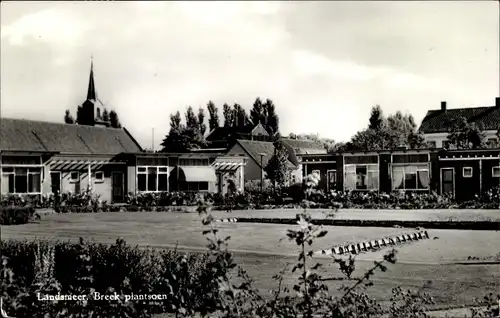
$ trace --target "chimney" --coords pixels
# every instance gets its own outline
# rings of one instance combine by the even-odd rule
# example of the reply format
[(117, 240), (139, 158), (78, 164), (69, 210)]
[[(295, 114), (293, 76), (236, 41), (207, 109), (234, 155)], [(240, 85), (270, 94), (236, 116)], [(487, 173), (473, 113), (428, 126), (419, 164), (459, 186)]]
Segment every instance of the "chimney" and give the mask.
[(441, 111), (446, 111), (446, 101), (442, 101), (441, 104)]
[(500, 108), (500, 97), (496, 97), (495, 100), (495, 106), (496, 108)]

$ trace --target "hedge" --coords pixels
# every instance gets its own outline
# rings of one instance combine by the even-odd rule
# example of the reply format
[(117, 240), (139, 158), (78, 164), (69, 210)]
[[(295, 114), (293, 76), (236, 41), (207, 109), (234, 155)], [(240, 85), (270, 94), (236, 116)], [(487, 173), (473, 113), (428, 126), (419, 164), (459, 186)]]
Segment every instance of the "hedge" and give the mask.
[(9, 225), (26, 224), (31, 219), (32, 219), (35, 213), (35, 208), (31, 206), (20, 207), (12, 206), (0, 206), (0, 225)]
[[(479, 230), (496, 231), (500, 230), (500, 221), (418, 221), (396, 220), (359, 220), (337, 219), (315, 219), (310, 222), (317, 225), (351, 227), (391, 227), (414, 228), (439, 229), (475, 230)], [(244, 217), (242, 218), (236, 218), (232, 222), (245, 223), (261, 223), (272, 224), (293, 225), (297, 223), (297, 219), (293, 218), (258, 218)]]
[[(206, 254), (185, 254), (175, 250), (143, 249), (126, 245), (124, 241), (119, 239), (114, 245), (108, 245), (85, 242), (81, 238), (80, 243), (32, 241), (8, 241), (0, 243), (0, 248), (3, 261), (2, 270), (3, 279), (0, 292), (2, 296), (4, 309), (10, 315), (16, 317), (34, 317), (41, 313), (46, 317), (55, 317), (66, 310), (66, 318), (69, 311), (73, 317), (149, 317), (156, 313), (175, 312), (178, 297), (182, 297), (183, 302), (198, 311), (213, 309), (214, 297), (217, 293), (216, 282), (212, 279), (211, 262)], [(160, 295), (166, 299), (160, 300), (148, 299), (125, 302), (121, 301), (100, 301), (93, 298), (94, 292), (104, 295)], [(68, 301), (39, 301), (38, 295), (88, 295), (87, 304), (82, 300)]]

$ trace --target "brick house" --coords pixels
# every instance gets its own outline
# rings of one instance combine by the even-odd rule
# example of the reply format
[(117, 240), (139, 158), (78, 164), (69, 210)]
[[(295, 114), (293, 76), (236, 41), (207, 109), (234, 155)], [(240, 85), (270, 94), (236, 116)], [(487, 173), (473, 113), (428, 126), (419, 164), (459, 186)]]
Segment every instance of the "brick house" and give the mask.
[(490, 148), (495, 148), (499, 146), (499, 141), (497, 135), (498, 130), (500, 127), (500, 98), (496, 97), (494, 106), (459, 108), (448, 109), (446, 101), (441, 102), (441, 108), (438, 110), (429, 110), (423, 120), (419, 129), (423, 134), (430, 147), (437, 148), (446, 148), (447, 144), (447, 137), (454, 121), (464, 117), (470, 123), (475, 123), (484, 127), (485, 138)]

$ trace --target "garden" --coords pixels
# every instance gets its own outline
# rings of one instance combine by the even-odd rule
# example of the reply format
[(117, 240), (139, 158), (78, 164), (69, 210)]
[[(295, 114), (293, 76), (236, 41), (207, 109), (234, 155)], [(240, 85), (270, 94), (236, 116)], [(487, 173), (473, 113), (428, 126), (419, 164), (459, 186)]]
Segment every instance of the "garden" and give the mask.
[[(340, 311), (336, 317), (362, 317), (389, 314), (393, 317), (417, 317), (426, 310), (476, 304), (473, 298), (486, 296), (497, 291), (500, 284), (498, 265), (487, 265), (497, 259), (494, 253), (499, 231), (466, 231), (428, 230), (429, 239), (397, 247), (397, 254), (392, 255), (391, 247), (377, 249), (351, 257), (317, 256), (312, 252), (345, 243), (407, 234), (408, 229), (392, 228), (335, 228), (312, 225), (309, 214), (299, 213), (297, 225), (217, 223), (215, 216), (200, 203), (201, 216), (197, 213), (166, 213), (144, 212), (61, 214), (46, 215), (36, 223), (2, 227), (2, 291), (5, 310), (14, 317), (34, 317), (38, 313), (47, 313), (52, 317), (92, 317), (150, 317), (155, 314), (170, 313), (180, 316), (208, 313), (234, 317), (276, 317), (291, 316), (304, 311), (304, 292), (316, 293), (316, 288), (322, 289), (311, 297), (313, 314), (328, 317), (325, 311), (332, 307)], [(164, 299), (121, 302), (108, 302), (95, 300), (47, 302), (37, 300), (37, 295), (91, 295), (95, 292), (102, 294), (137, 295), (165, 295)], [(478, 300), (478, 304), (487, 305), (491, 300)], [(308, 278), (303, 282), (304, 267)]]
[[(225, 317), (424, 317), (429, 310), (463, 306), (476, 306), (480, 309), (467, 310), (471, 317), (494, 317), (498, 310), (495, 306), (500, 282), (499, 255), (496, 246), (500, 239), (498, 231), (426, 230), (426, 239), (396, 246), (389, 244), (364, 246), (364, 252), (341, 255), (323, 255), (320, 251), (364, 241), (404, 237), (410, 229), (395, 227), (332, 227), (316, 224), (315, 219), (339, 216), (343, 213), (358, 213), (358, 217), (370, 217), (374, 210), (339, 210), (332, 198), (344, 198), (345, 202), (369, 202), (384, 205), (383, 213), (395, 213), (403, 199), (397, 195), (359, 194), (322, 194), (309, 187), (305, 193), (299, 210), (273, 209), (266, 211), (295, 215), (294, 225), (220, 222), (222, 218), (232, 218), (239, 213), (263, 213), (267, 210), (239, 210), (238, 200), (245, 198), (250, 202), (273, 202), (273, 194), (241, 194), (226, 198), (179, 193), (130, 196), (125, 207), (110, 206), (89, 192), (76, 195), (64, 194), (37, 202), (24, 198), (6, 198), (2, 202), (3, 227), (0, 247), (2, 258), (2, 281), (0, 293), (5, 311), (15, 317), (35, 317), (43, 313), (45, 317), (165, 317), (168, 313), (181, 318), (195, 315)], [(40, 295), (84, 295), (79, 300), (40, 301)], [(415, 197), (413, 202), (440, 202), (448, 199), (432, 195)], [(33, 207), (53, 207), (57, 213), (39, 216)], [(118, 301), (96, 300), (95, 293), (103, 295), (120, 294)], [(156, 213), (162, 211), (185, 212), (190, 204), (197, 213)], [(317, 209), (319, 203), (329, 201), (332, 206), (324, 210)], [(473, 212), (455, 214), (462, 218), (473, 218)], [(63, 213), (68, 212), (97, 212), (112, 211), (116, 213)], [(425, 215), (432, 218), (437, 216), (429, 210)]]

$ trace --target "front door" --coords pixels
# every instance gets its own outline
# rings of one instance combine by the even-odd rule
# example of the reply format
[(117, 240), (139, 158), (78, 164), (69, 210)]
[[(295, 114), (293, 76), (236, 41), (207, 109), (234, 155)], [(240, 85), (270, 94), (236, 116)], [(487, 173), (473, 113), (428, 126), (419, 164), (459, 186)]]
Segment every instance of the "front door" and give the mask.
[(57, 171), (52, 171), (51, 173), (50, 171), (51, 185), (51, 192), (54, 194), (59, 193), (60, 195), (61, 189), (61, 172)]
[(444, 194), (449, 194), (454, 195), (454, 168), (444, 168), (442, 169), (441, 170), (441, 193)]
[(124, 201), (124, 177), (123, 172), (112, 172), (112, 202), (115, 203), (120, 203)]
[(336, 190), (336, 185), (337, 177), (336, 170), (328, 170), (327, 173), (327, 190), (329, 191)]

